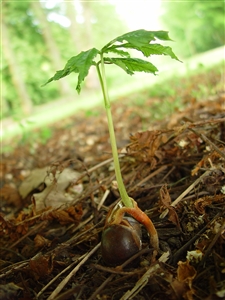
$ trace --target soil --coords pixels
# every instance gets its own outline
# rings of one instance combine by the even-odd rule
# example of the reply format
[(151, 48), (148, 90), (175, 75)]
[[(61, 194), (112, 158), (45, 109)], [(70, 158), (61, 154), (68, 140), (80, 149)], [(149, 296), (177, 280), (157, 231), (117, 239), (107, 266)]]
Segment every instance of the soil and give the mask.
[[(148, 90), (122, 98), (112, 104), (112, 108), (123, 180), (129, 194), (152, 221), (158, 233), (160, 249), (156, 252), (150, 242), (145, 226), (141, 226), (142, 234), (142, 248), (127, 261), (111, 266), (102, 260), (101, 238), (104, 228), (107, 214), (118, 202), (120, 198), (115, 178), (105, 114), (102, 109), (89, 112), (82, 112), (57, 124), (50, 128), (51, 135), (50, 139), (35, 140), (32, 136), (36, 136), (37, 132), (32, 133), (25, 141), (18, 143), (14, 151), (2, 154), (1, 169), (0, 258), (0, 299), (105, 299), (225, 299), (225, 103), (224, 82), (216, 71), (194, 76), (187, 81), (183, 79), (171, 88), (172, 92), (153, 97)], [(161, 107), (161, 101), (167, 101), (167, 107), (173, 107), (173, 114), (164, 114), (163, 119), (157, 120), (158, 111)], [(198, 95), (199, 87), (215, 87), (203, 99)], [(179, 95), (182, 105), (174, 108), (173, 104)], [(120, 248), (120, 240), (116, 238), (115, 244)], [(139, 99), (145, 99), (141, 105)]]

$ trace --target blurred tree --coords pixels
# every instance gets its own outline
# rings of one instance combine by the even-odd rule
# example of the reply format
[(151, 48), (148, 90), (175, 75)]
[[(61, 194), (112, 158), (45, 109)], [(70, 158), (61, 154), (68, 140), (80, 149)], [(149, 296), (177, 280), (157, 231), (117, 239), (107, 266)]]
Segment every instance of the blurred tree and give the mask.
[[(83, 2), (78, 0), (70, 1), (65, 1), (61, 0), (55, 1), (48, 0), (42, 1), (13, 1), (3, 0), (2, 11), (5, 27), (2, 27), (3, 32), (7, 37), (8, 45), (4, 41), (3, 52), (3, 62), (1, 66), (3, 90), (4, 105), (9, 107), (10, 114), (20, 118), (21, 112), (21, 101), (29, 97), (35, 106), (60, 98), (60, 88), (63, 95), (69, 91), (68, 86), (75, 86), (76, 82), (75, 76), (65, 80), (64, 85), (59, 88), (56, 83), (45, 88), (40, 87), (45, 81), (55, 71), (63, 68), (64, 64), (71, 56), (76, 55), (80, 51), (95, 46), (100, 47), (107, 43), (109, 39), (121, 34), (127, 30), (124, 22), (120, 20), (116, 13), (115, 7), (107, 1), (102, 1), (98, 2), (94, 1)], [(19, 95), (12, 74), (12, 68), (14, 66), (22, 85), (23, 82), (24, 87), (24, 92), (27, 96)], [(73, 5), (75, 9), (66, 11), (66, 5)], [(119, 77), (112, 72), (109, 76), (110, 80)], [(2, 117), (9, 116), (6, 108)], [(70, 27), (68, 18), (72, 21)], [(12, 58), (9, 62), (9, 54)]]
[[(104, 45), (111, 38), (113, 39), (115, 36), (127, 31), (128, 29), (126, 26), (124, 21), (120, 19), (116, 12), (115, 6), (114, 6), (107, 1), (83, 1), (77, 0), (71, 1), (63, 0), (66, 7), (66, 14), (70, 21), (69, 32), (74, 45), (76, 50), (77, 51), (72, 54), (76, 54), (83, 50), (91, 48), (95, 45)], [(93, 88), (97, 88), (99, 84), (96, 72), (94, 68), (91, 68), (88, 75), (85, 85), (88, 89)]]
[(20, 118), (21, 116), (21, 103), (25, 98), (17, 93), (16, 86), (13, 79), (10, 64), (7, 58), (11, 48), (12, 56), (14, 62), (11, 61), (11, 65), (18, 70), (20, 79), (26, 87), (26, 92), (32, 100), (33, 105), (37, 105), (57, 97), (58, 92), (55, 86), (50, 87), (48, 90), (44, 90), (41, 86), (43, 79), (50, 75), (52, 71), (51, 66), (46, 47), (37, 23), (35, 20), (29, 5), (29, 1), (5, 1), (2, 2), (2, 19), (4, 16), (4, 21), (5, 27), (1, 26), (2, 30), (2, 36), (6, 33), (10, 44), (5, 47), (2, 42), (3, 58), (1, 67), (2, 75), (2, 95), (9, 107), (10, 113), (3, 109), (2, 117), (9, 115)]
[[(17, 102), (19, 103), (21, 108), (22, 112), (26, 115), (30, 114), (32, 109), (32, 102), (27, 92), (23, 77), (21, 76), (21, 72), (20, 67), (17, 63), (17, 59), (10, 42), (10, 37), (8, 32), (7, 27), (4, 21), (3, 14), (1, 15), (2, 35), (2, 45), (5, 56), (8, 66), (9, 71), (12, 79), (12, 82), (16, 91), (17, 95), (17, 99), (19, 99), (19, 101), (13, 101), (15, 102), (8, 103), (9, 107), (14, 105)], [(3, 102), (7, 105), (7, 100)]]
[[(75, 1), (73, 2), (65, 0), (64, 1), (66, 8), (66, 14), (70, 21), (69, 31), (70, 33), (71, 40), (73, 43), (77, 52), (78, 53), (85, 49), (88, 49), (93, 47), (93, 35), (91, 21), (92, 17), (92, 13), (89, 6), (90, 3), (86, 2), (82, 2), (83, 16), (84, 18), (85, 30), (82, 36), (80, 36), (79, 31), (78, 32), (79, 26), (77, 20), (77, 15), (75, 5)], [(94, 72), (93, 68), (91, 68), (88, 75), (85, 85), (88, 88), (96, 88), (99, 86), (96, 72)], [(76, 54), (75, 52), (74, 55)]]
[(202, 52), (224, 45), (225, 39), (224, 21), (225, 3), (224, 1), (201, 1), (197, 0), (187, 1), (183, 0), (177, 1), (173, 0), (171, 1), (162, 1), (161, 7), (164, 11), (161, 17), (162, 22), (170, 33), (170, 36), (177, 42), (173, 49), (180, 56), (188, 56), (193, 55), (196, 53)]
[[(46, 44), (49, 56), (50, 59), (52, 63), (52, 67), (56, 70), (58, 70), (62, 68), (63, 63), (61, 59), (59, 48), (55, 42), (54, 37), (52, 34), (51, 29), (48, 22), (46, 18), (47, 17), (39, 1), (32, 1), (30, 2), (34, 13), (36, 16), (39, 22), (39, 28), (40, 28), (43, 35), (44, 40)], [(59, 86), (59, 89), (62, 96), (64, 95), (70, 94), (70, 87), (67, 81), (62, 79), (62, 83), (58, 82)]]

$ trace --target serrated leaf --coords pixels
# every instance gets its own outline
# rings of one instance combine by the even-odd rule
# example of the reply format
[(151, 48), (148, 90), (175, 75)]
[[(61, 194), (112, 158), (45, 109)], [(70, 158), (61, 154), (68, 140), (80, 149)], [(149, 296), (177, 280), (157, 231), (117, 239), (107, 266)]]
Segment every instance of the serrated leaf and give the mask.
[(109, 53), (109, 52), (117, 54), (123, 57), (130, 57), (130, 55), (127, 51), (119, 50), (118, 49), (116, 46), (112, 46), (108, 48), (103, 52), (105, 53)]
[(168, 32), (169, 31), (154, 31), (154, 34), (157, 39), (167, 41), (172, 41), (174, 40), (170, 39)]
[(135, 74), (133, 72), (128, 69), (130, 68), (127, 68), (126, 64), (123, 60), (122, 58), (104, 58), (104, 62), (111, 62), (109, 63), (114, 64), (118, 66), (124, 70), (127, 74), (131, 75)]
[(137, 46), (143, 44), (148, 44), (152, 41), (155, 41), (155, 38), (157, 38), (161, 40), (171, 40), (169, 37), (168, 32), (166, 31), (148, 31), (141, 29), (139, 30), (133, 31), (122, 35), (109, 42), (107, 45), (102, 48), (102, 50), (109, 48), (111, 45), (117, 42), (123, 43), (121, 42), (126, 41), (128, 41), (127, 42)]
[(44, 85), (48, 84), (52, 81), (58, 80), (68, 75), (73, 72), (78, 73), (78, 82), (76, 88), (77, 92), (80, 93), (81, 88), (81, 84), (82, 82), (88, 74), (90, 67), (95, 64), (95, 63), (94, 59), (99, 52), (96, 48), (92, 48), (92, 49), (85, 51), (83, 51), (76, 56), (73, 57), (69, 59), (65, 66), (63, 70), (60, 70), (56, 72), (54, 76), (47, 81)]
[(164, 46), (160, 44), (143, 44), (139, 46), (135, 46), (130, 43), (126, 43), (121, 46), (127, 49), (134, 49), (142, 52), (144, 56), (148, 57), (151, 55), (167, 55), (174, 59), (179, 60), (172, 50), (172, 48), (168, 46)]
[(135, 71), (136, 72), (140, 72), (153, 73), (155, 76), (155, 72), (159, 71), (158, 70), (153, 64), (147, 61), (137, 58), (105, 58), (104, 61), (112, 63), (118, 66), (124, 70), (127, 74), (133, 75)]

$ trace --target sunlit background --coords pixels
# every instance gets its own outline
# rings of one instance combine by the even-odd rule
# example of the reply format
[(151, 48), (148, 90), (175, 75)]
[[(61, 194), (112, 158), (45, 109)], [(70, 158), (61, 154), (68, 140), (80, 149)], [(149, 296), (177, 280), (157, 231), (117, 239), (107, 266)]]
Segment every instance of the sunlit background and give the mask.
[[(119, 18), (123, 19), (127, 26), (130, 30), (134, 30), (138, 28), (144, 28), (147, 30), (158, 30), (160, 26), (159, 15), (160, 17), (160, 8), (161, 0), (142, 0), (138, 1), (136, 0), (132, 1), (126, 0), (108, 0), (108, 2), (114, 6)], [(50, 21), (54, 21), (65, 27), (70, 27), (71, 23), (68, 17), (55, 12), (49, 13), (48, 20)], [(81, 1), (74, 0), (74, 6), (77, 13), (76, 22), (81, 24), (85, 23), (85, 19), (83, 15), (83, 10)], [(63, 2), (62, 0), (46, 0), (45, 3), (46, 8), (51, 9)], [(107, 2), (107, 0), (103, 1), (94, 1), (96, 6), (101, 2)]]
[(160, 8), (161, 0), (150, 0), (130, 1), (110, 0), (110, 4), (111, 3), (116, 6), (115, 7), (117, 12), (120, 16), (121, 18), (125, 20), (126, 23), (130, 30), (134, 30), (138, 28), (143, 28), (147, 30), (159, 30), (160, 28), (160, 21), (159, 19), (161, 11)]
[[(101, 48), (112, 39), (131, 30), (143, 29), (150, 30), (166, 30), (174, 41), (168, 45), (172, 47), (177, 56), (183, 60), (196, 54), (224, 45), (225, 36), (224, 29), (224, 1), (190, 1), (130, 0), (80, 1), (53, 0), (39, 1), (13, 1), (3, 0), (1, 4), (2, 8), (2, 55), (1, 59), (2, 83), (2, 107), (1, 118), (11, 117), (19, 118), (25, 114), (29, 114), (42, 105), (48, 103), (52, 103), (56, 100), (75, 95), (76, 75), (51, 84), (45, 88), (41, 87), (56, 71), (63, 68), (68, 59), (82, 51), (93, 47)], [(127, 74), (112, 67), (107, 70), (107, 79), (110, 87), (126, 85)], [(99, 89), (96, 73), (92, 69), (83, 88), (84, 92), (92, 93)]]

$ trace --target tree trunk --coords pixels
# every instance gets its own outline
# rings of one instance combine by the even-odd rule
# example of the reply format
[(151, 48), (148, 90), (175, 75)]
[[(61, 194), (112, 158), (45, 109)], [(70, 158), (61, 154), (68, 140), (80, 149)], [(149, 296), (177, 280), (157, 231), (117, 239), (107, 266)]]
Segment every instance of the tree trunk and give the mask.
[[(48, 49), (50, 58), (52, 62), (53, 67), (55, 70), (59, 70), (63, 68), (64, 64), (61, 60), (61, 57), (58, 48), (52, 35), (52, 33), (48, 22), (47, 19), (40, 2), (38, 1), (33, 1), (32, 0), (31, 5), (36, 16), (40, 23), (40, 27), (42, 31), (44, 39)], [(59, 86), (60, 92), (63, 95), (67, 95), (71, 93), (71, 90), (69, 85), (65, 79), (63, 80), (64, 79), (57, 81)]]
[(2, 44), (5, 58), (6, 58), (9, 67), (10, 75), (11, 73), (12, 82), (18, 95), (22, 111), (25, 115), (29, 115), (31, 113), (32, 107), (32, 102), (27, 92), (26, 87), (26, 86), (21, 75), (21, 71), (13, 49), (10, 42), (10, 36), (6, 25), (3, 18), (3, 13), (2, 15), (1, 21), (2, 29)]
[(70, 36), (73, 43), (76, 48), (77, 52), (84, 50), (83, 47), (83, 40), (81, 40), (80, 35), (78, 32), (78, 25), (76, 21), (76, 14), (75, 10), (74, 3), (70, 1), (64, 0), (65, 5), (66, 9), (66, 14), (71, 23), (69, 27)]
[[(93, 47), (92, 28), (91, 21), (91, 12), (90, 8), (86, 2), (82, 2), (84, 21), (85, 19), (84, 25), (85, 29), (84, 34), (83, 34), (79, 32), (78, 34), (79, 28), (79, 26), (76, 21), (76, 13), (74, 5), (74, 3), (70, 1), (64, 0), (64, 1), (66, 8), (66, 13), (71, 23), (69, 30), (71, 38), (75, 46), (78, 53)], [(96, 70), (94, 70), (94, 67), (90, 67), (89, 73), (85, 81), (85, 86), (89, 89), (94, 89), (99, 87), (99, 85)]]

